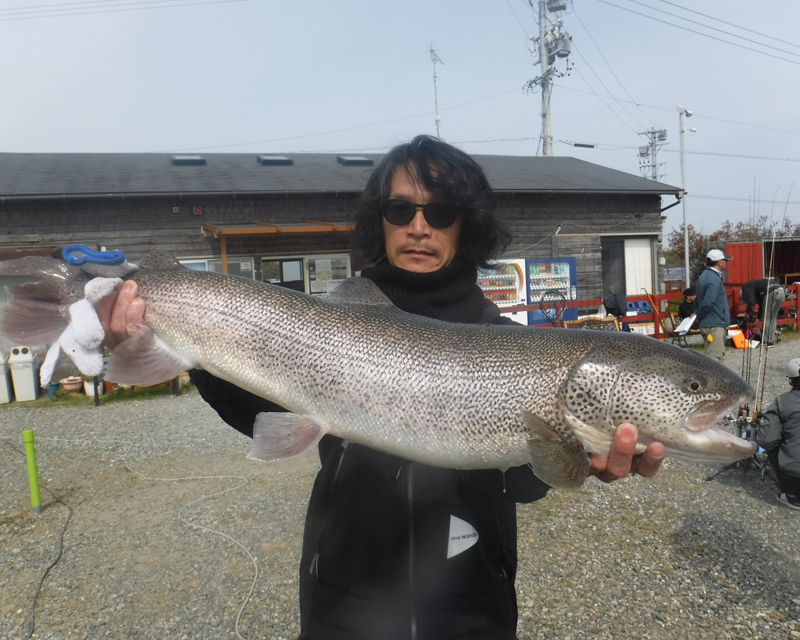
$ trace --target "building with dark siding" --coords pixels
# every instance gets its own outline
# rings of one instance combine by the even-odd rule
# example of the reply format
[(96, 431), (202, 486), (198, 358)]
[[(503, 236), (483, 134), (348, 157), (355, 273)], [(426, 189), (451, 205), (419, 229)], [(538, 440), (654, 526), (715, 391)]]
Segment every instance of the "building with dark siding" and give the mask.
[[(46, 254), (71, 243), (122, 251), (135, 263), (151, 250), (167, 251), (194, 268), (218, 270), (286, 284), (310, 292), (324, 292), (329, 284), (359, 270), (364, 265), (350, 249), (351, 210), (381, 154), (212, 154), (177, 156), (138, 153), (96, 154), (0, 153), (0, 260), (33, 253)], [(503, 258), (577, 257), (579, 299), (597, 299), (614, 293), (641, 294), (641, 288), (660, 292), (663, 283), (662, 212), (681, 193), (679, 188), (571, 158), (476, 155), (498, 197), (498, 217), (509, 227), (514, 239)]]

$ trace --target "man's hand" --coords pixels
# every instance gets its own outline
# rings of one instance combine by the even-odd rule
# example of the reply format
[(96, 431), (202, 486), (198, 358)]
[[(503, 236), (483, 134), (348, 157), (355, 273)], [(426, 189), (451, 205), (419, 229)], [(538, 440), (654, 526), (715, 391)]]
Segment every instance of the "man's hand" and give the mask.
[(637, 441), (638, 434), (635, 426), (629, 423), (622, 423), (617, 428), (612, 445), (611, 451), (607, 459), (590, 453), (592, 465), (590, 475), (594, 475), (603, 482), (612, 482), (633, 473), (646, 477), (652, 477), (658, 470), (665, 456), (666, 451), (662, 443), (651, 443), (642, 455), (634, 456), (634, 452)]
[(144, 311), (144, 301), (138, 297), (138, 285), (132, 281), (126, 281), (119, 290), (94, 306), (106, 335), (103, 345), (112, 350), (120, 343), (127, 339), (135, 326), (142, 323)]

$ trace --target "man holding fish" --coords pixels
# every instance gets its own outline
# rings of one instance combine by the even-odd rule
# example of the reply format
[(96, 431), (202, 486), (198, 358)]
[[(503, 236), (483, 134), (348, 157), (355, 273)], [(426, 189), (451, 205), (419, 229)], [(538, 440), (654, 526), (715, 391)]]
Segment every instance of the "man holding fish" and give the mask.
[[(300, 575), (301, 639), (331, 640), (432, 638), (515, 639), (517, 612), (514, 582), (516, 567), (516, 502), (530, 502), (543, 498), (549, 488), (526, 464), (503, 471), (492, 469), (453, 470), (414, 462), (327, 434), (318, 442), (322, 466), (312, 491), (305, 528)], [(476, 285), (476, 267), (490, 265), (510, 239), (495, 219), (493, 194), (480, 166), (463, 152), (433, 137), (420, 136), (391, 150), (371, 175), (356, 211), (355, 242), (374, 265), (362, 271), (400, 310), (453, 323), (495, 325), (509, 323)], [(256, 415), (284, 410), (273, 403), (198, 369), (190, 374), (199, 391), (225, 421), (252, 438)], [(616, 431), (608, 458), (592, 455), (591, 473), (606, 483), (636, 472), (646, 477), (655, 474), (666, 452), (663, 444), (654, 441), (636, 456), (637, 430), (631, 423), (621, 423)], [(110, 347), (127, 339), (128, 329), (141, 323), (146, 304), (138, 297), (136, 283), (128, 280), (117, 295), (98, 305)]]

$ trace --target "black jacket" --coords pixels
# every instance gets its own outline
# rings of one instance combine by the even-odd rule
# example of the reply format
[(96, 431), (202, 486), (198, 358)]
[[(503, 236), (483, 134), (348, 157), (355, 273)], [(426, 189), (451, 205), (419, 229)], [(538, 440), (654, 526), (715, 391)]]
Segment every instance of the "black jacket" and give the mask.
[(757, 443), (767, 451), (778, 450), (778, 464), (782, 472), (800, 478), (800, 387), (796, 387), (776, 398), (762, 415), (762, 422), (757, 432)]
[[(412, 462), (327, 435), (318, 444), (322, 466), (314, 485), (306, 518), (300, 574), (301, 639), (308, 640), (388, 640), (464, 638), (494, 640), (515, 639), (517, 613), (514, 583), (516, 568), (516, 502), (532, 502), (544, 496), (548, 489), (527, 466), (508, 470), (456, 471)], [(460, 308), (465, 322), (510, 323), (477, 289), (473, 269), (454, 264), (435, 274), (422, 274), (429, 287), (397, 281), (392, 267), (364, 271), (399, 307), (437, 317), (458, 318)], [(280, 408), (202, 372), (192, 372), (192, 378), (201, 393), (228, 423), (251, 436), (252, 422), (259, 411)]]

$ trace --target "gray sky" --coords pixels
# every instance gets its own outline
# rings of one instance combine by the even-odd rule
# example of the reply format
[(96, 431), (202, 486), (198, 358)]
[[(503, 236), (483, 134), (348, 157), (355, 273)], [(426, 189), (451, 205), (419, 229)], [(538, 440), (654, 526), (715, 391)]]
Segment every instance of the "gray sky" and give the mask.
[[(442, 137), (471, 153), (536, 155), (541, 131), (540, 95), (523, 92), (524, 83), (540, 74), (527, 35), (538, 35), (537, 21), (527, 0), (281, 0), (0, 0), (0, 152), (201, 152), (382, 151), (419, 133), (435, 133), (431, 43), (444, 64), (437, 66)], [(668, 143), (659, 154), (663, 183), (681, 185), (677, 104), (684, 104), (694, 115), (685, 123), (698, 131), (686, 134), (686, 184), (692, 196), (687, 207), (690, 223), (708, 233), (726, 221), (749, 221), (755, 213), (800, 222), (800, 36), (800, 3), (790, 0), (761, 3), (739, 0), (575, 0), (562, 19), (573, 39), (572, 72), (558, 80), (551, 102), (555, 155), (572, 156), (639, 176), (638, 149), (646, 140), (637, 133), (653, 127), (667, 130)], [(666, 231), (683, 222), (679, 205), (667, 211)], [(597, 144), (595, 149), (576, 148), (561, 141)]]

